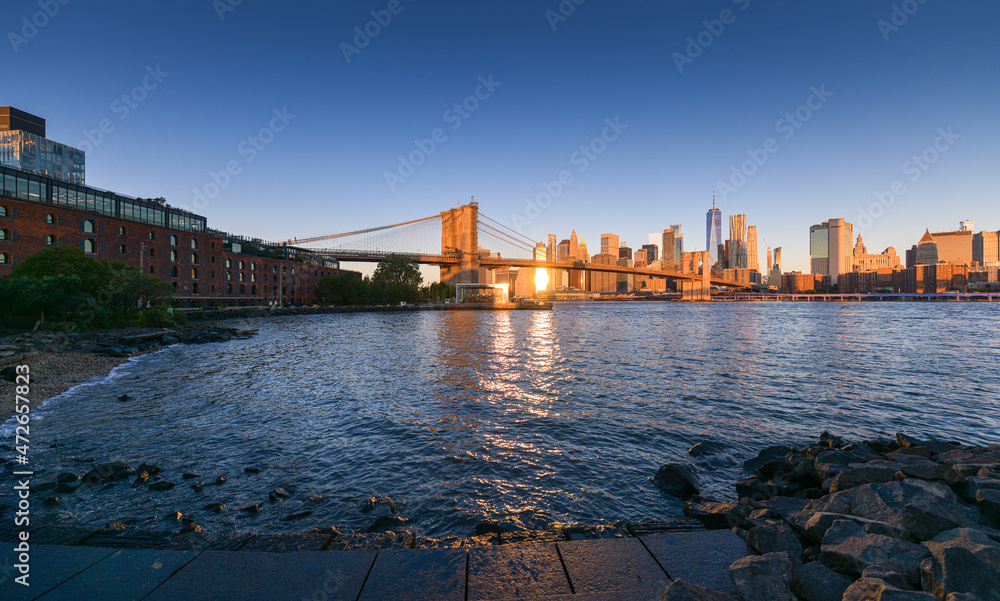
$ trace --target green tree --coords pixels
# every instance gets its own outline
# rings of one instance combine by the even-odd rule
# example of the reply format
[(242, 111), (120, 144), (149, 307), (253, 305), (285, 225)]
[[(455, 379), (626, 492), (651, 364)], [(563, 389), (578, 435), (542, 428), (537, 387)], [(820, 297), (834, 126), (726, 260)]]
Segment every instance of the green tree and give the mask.
[(340, 306), (368, 304), (367, 282), (350, 274), (326, 275), (318, 282), (316, 291), (317, 299), (321, 304), (331, 304)]
[(418, 267), (408, 257), (393, 254), (379, 262), (371, 279), (372, 291), (378, 302), (392, 304), (400, 302), (417, 303), (420, 298), (420, 286), (423, 280)]
[(110, 309), (113, 314), (125, 317), (137, 312), (163, 303), (169, 300), (172, 290), (170, 285), (155, 277), (143, 274), (136, 268), (117, 261), (111, 263), (112, 277), (100, 295), (102, 303)]
[(24, 262), (14, 268), (8, 277), (14, 279), (38, 279), (59, 276), (75, 277), (79, 279), (80, 289), (76, 291), (94, 295), (109, 283), (113, 276), (110, 264), (106, 262), (87, 257), (83, 250), (75, 246), (54, 245), (27, 257)]

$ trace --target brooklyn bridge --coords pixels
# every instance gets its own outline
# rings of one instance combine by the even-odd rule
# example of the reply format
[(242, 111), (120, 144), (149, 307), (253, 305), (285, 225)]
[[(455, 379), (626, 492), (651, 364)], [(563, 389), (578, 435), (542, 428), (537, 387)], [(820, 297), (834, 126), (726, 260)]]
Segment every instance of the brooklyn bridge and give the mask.
[(746, 288), (745, 284), (725, 280), (720, 265), (711, 262), (708, 251), (688, 252), (656, 269), (597, 263), (554, 257), (543, 244), (536, 242), (480, 212), (475, 201), (427, 217), (354, 231), (304, 238), (293, 238), (285, 243), (335, 260), (349, 262), (377, 262), (391, 255), (402, 255), (419, 264), (441, 267), (441, 281), (450, 284), (479, 284), (481, 269), (499, 270), (512, 268), (558, 270), (581, 274), (584, 279), (595, 273), (623, 274), (674, 280), (684, 300), (709, 300), (712, 286)]

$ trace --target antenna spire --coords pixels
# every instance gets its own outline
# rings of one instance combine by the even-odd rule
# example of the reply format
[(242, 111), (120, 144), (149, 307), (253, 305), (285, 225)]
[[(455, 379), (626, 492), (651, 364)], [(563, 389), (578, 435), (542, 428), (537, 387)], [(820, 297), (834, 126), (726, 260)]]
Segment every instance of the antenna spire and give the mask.
[(715, 188), (715, 187), (713, 185), (713, 212), (716, 208)]

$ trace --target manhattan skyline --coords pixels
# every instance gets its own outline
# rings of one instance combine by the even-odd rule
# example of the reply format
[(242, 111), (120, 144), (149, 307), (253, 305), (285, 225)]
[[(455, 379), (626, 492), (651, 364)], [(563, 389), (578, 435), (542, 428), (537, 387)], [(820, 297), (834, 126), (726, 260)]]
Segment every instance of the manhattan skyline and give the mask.
[[(701, 231), (714, 187), (723, 219), (744, 212), (771, 246), (784, 248), (783, 270), (809, 272), (808, 227), (840, 216), (855, 224), (872, 250), (909, 248), (926, 230), (952, 230), (961, 219), (974, 219), (978, 229), (1000, 230), (996, 142), (1000, 44), (991, 33), (1000, 13), (992, 3), (853, 2), (806, 6), (725, 0), (692, 7), (553, 2), (473, 6), (380, 2), (318, 8), (225, 2), (181, 2), (159, 7), (107, 2), (99, 13), (70, 2), (41, 20), (39, 2), (9, 2), (3, 62), (12, 85), (1, 102), (47, 117), (50, 138), (87, 150), (88, 184), (137, 196), (164, 196), (170, 204), (204, 214), (213, 226), (275, 240), (350, 230), (438, 212), (475, 196), (487, 213), (538, 241), (576, 229), (585, 238), (612, 231), (637, 249), (651, 233), (682, 223), (688, 250), (703, 249)], [(525, 201), (547, 193), (555, 198), (534, 216)], [(69, 42), (76, 43), (72, 62), (65, 59)], [(553, 188), (565, 171), (572, 182)], [(403, 164), (424, 156), (411, 172)], [(112, 37), (87, 34), (111, 29)]]

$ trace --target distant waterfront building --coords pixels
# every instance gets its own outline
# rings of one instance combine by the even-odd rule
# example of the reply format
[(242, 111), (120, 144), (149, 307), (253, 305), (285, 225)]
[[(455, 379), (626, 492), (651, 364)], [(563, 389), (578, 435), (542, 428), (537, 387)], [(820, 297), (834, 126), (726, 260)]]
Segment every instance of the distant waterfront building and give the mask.
[(959, 231), (969, 231), (974, 233), (975, 221), (971, 220), (964, 220), (960, 222), (960, 226)]
[[(47, 139), (45, 119), (9, 106), (0, 107), (0, 164), (26, 172), (49, 177), (62, 182), (85, 185), (85, 153), (81, 150)], [(14, 194), (18, 191), (8, 190)]]
[(901, 261), (894, 247), (889, 247), (880, 254), (868, 254), (866, 246), (864, 244), (862, 236), (859, 235), (853, 251), (852, 260), (852, 269), (849, 271), (866, 271), (878, 269), (886, 269), (893, 270), (901, 267)]
[(619, 245), (619, 236), (609, 233), (601, 234), (601, 254), (611, 254), (617, 256)]
[(766, 253), (767, 269), (769, 272), (773, 265), (773, 261), (772, 248), (768, 247)]
[(627, 246), (627, 242), (622, 242), (618, 254), (620, 259), (625, 259), (631, 261), (633, 258), (632, 247)]
[(928, 229), (915, 247), (914, 256), (915, 256), (914, 265), (928, 265), (938, 263), (939, 259), (938, 245), (934, 237)]
[(648, 245), (656, 246), (657, 250), (656, 256), (658, 261), (662, 256), (662, 249), (661, 245), (662, 239), (660, 233), (649, 233), (648, 236)]
[(972, 229), (943, 232), (931, 233), (937, 245), (939, 262), (967, 264), (973, 261), (972, 251), (973, 247), (973, 233)]
[[(609, 272), (598, 272), (596, 271), (591, 273), (589, 291), (597, 293), (609, 293), (616, 292), (617, 288), (617, 274)], [(613, 255), (609, 253), (601, 253), (591, 257), (591, 263), (598, 265), (616, 265), (618, 260), (617, 254)]]
[(810, 227), (810, 266), (813, 274), (830, 276), (831, 284), (836, 284), (839, 274), (851, 271), (852, 259), (853, 235), (853, 225), (847, 222), (842, 218), (827, 220), (821, 224)]
[(640, 247), (645, 251), (646, 255), (646, 260), (647, 264), (651, 263), (655, 261), (659, 260), (658, 245), (654, 244), (647, 244)]
[(682, 257), (684, 252), (684, 236), (682, 232), (682, 226), (679, 224), (674, 224), (669, 227), (674, 230), (674, 257), (678, 259)]
[(973, 261), (984, 267), (993, 267), (1000, 266), (1000, 232), (985, 232), (975, 233), (973, 237)]
[(644, 267), (648, 264), (647, 257), (647, 252), (644, 247), (639, 249), (634, 252), (634, 266), (638, 268), (640, 267)]
[(773, 263), (768, 272), (768, 285), (773, 286), (780, 289), (782, 285), (781, 260), (782, 248), (778, 247), (773, 250)]
[(748, 268), (749, 263), (747, 233), (747, 218), (746, 214), (736, 214), (730, 216), (730, 244), (728, 256), (728, 268), (744, 269)]
[(747, 245), (748, 267), (751, 271), (759, 271), (757, 231), (757, 226), (753, 225), (747, 226)]
[(715, 192), (713, 188), (713, 208), (706, 213), (706, 249), (709, 251), (712, 263), (720, 263), (719, 248), (723, 243), (722, 236), (722, 212), (715, 207)]
[(661, 269), (674, 272), (678, 258), (676, 254), (676, 246), (673, 228), (663, 229), (662, 238), (662, 247), (663, 251), (661, 257)]

